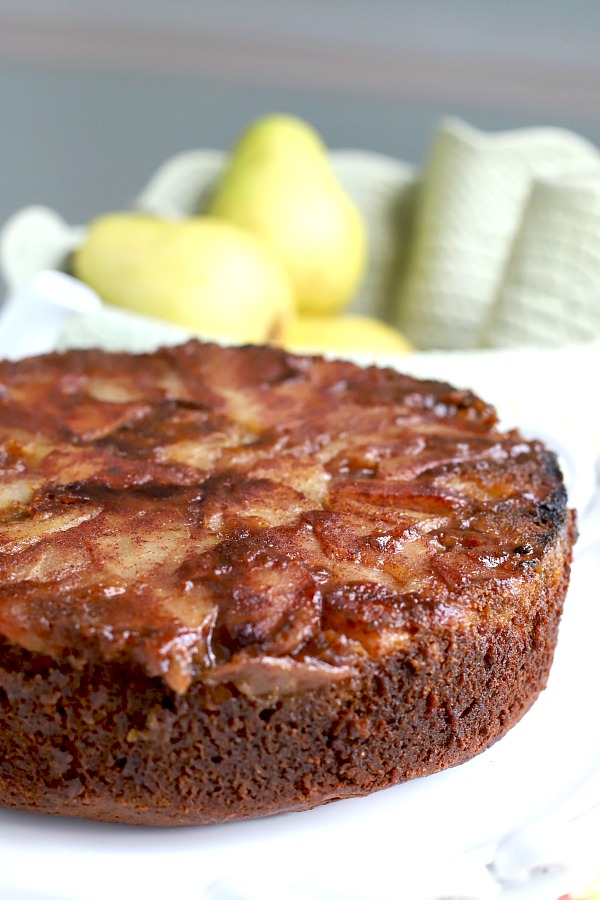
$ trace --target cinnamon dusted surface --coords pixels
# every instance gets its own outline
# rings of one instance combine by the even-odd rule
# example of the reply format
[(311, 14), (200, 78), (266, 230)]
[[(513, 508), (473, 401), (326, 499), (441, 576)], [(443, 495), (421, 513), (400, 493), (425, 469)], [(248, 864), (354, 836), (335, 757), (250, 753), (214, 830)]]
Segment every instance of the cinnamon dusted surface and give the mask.
[(422, 627), (448, 625), (458, 632), (510, 618), (524, 602), (546, 548), (564, 527), (567, 503), (554, 456), (537, 443), (497, 431), (495, 412), (471, 394), (437, 382), (420, 382), (393, 371), (300, 357), (269, 348), (226, 348), (194, 342), (146, 356), (75, 351), (0, 365), (0, 632), (11, 644), (74, 665), (132, 661), (182, 695), (197, 677), (211, 686), (230, 681), (247, 693), (290, 692), (347, 679), (366, 661), (399, 652)]

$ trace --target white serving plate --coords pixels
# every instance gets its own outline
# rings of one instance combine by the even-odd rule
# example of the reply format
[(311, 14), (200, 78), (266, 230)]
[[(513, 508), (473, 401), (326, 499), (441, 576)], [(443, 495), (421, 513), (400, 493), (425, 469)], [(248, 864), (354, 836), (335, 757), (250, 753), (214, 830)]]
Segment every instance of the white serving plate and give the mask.
[[(425, 900), (447, 897), (551, 900), (581, 884), (600, 863), (595, 838), (600, 828), (600, 723), (596, 708), (600, 684), (597, 643), (600, 632), (600, 606), (594, 601), (600, 579), (600, 501), (596, 495), (597, 425), (586, 416), (579, 383), (598, 374), (595, 353), (584, 358), (577, 350), (578, 368), (565, 350), (541, 354), (425, 354), (380, 360), (417, 373), (470, 383), (499, 406), (509, 424), (520, 421), (555, 445), (562, 456), (572, 500), (580, 511), (581, 540), (549, 687), (522, 721), (490, 750), (463, 766), (359, 799), (341, 801), (310, 811), (226, 825), (169, 829), (132, 827), (0, 811), (0, 897), (4, 900), (104, 900), (108, 897), (154, 900), (183, 896), (197, 900)], [(0, 354), (14, 345), (14, 334), (26, 337), (15, 356), (27, 353), (27, 342), (35, 351), (56, 345), (135, 343), (137, 349), (150, 349), (162, 341), (180, 340), (184, 333), (152, 321), (106, 310), (74, 283), (57, 281), (53, 272), (30, 282), (0, 318)], [(534, 365), (544, 387), (539, 397), (523, 394), (523, 370)], [(553, 384), (561, 384), (565, 396), (552, 394)]]

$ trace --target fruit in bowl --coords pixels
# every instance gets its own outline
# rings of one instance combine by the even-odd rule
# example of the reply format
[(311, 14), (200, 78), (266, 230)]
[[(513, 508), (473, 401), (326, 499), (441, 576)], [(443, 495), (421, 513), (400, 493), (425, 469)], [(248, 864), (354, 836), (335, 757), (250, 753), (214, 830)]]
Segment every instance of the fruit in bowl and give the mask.
[(335, 352), (394, 353), (406, 353), (412, 351), (412, 346), (402, 334), (391, 326), (372, 317), (360, 315), (326, 316), (299, 316), (292, 318), (282, 332), (279, 341), (286, 349), (299, 352), (313, 352), (320, 353)]
[(293, 350), (309, 347), (316, 351), (404, 352), (408, 345), (397, 330), (383, 324), (391, 275), (391, 234), (381, 232), (412, 176), (403, 163), (375, 162), (350, 150), (330, 154), (318, 134), (306, 123), (289, 115), (269, 115), (251, 124), (229, 154), (200, 150), (174, 156), (158, 170), (134, 203), (134, 211), (104, 214), (82, 227), (70, 227), (57, 213), (44, 207), (29, 207), (16, 214), (0, 233), (0, 266), (12, 293), (41, 270), (54, 269), (72, 274), (95, 290), (106, 303), (181, 326), (197, 336), (237, 343), (275, 343)]
[(173, 221), (136, 213), (116, 213), (101, 217), (92, 222), (83, 242), (73, 255), (71, 263), (73, 274), (94, 289), (105, 301), (137, 312), (171, 321), (196, 331), (237, 340), (259, 342), (277, 338), (293, 314), (294, 302), (291, 280), (284, 267), (261, 239), (229, 223), (205, 216)]
[(301, 313), (334, 314), (344, 309), (358, 288), (364, 274), (366, 258), (365, 226), (358, 208), (340, 182), (331, 164), (324, 144), (317, 133), (306, 123), (292, 116), (272, 115), (258, 120), (243, 133), (234, 147), (208, 207), (208, 213), (236, 224), (265, 239), (285, 264), (293, 280), (297, 307)]

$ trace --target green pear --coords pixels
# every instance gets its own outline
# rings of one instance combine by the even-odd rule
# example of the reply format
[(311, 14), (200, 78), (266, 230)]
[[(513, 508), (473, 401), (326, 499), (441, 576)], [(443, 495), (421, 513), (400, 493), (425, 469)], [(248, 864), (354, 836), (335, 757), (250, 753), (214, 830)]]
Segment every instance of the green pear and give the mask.
[(271, 115), (258, 120), (243, 133), (231, 153), (224, 172), (209, 203), (208, 212), (261, 236), (280, 255), (293, 279), (297, 308), (303, 313), (332, 314), (340, 311), (354, 295), (364, 275), (366, 252), (365, 228), (360, 212), (339, 181), (331, 165), (325, 146), (316, 132), (302, 120), (286, 115)]
[(168, 320), (205, 335), (258, 343), (277, 337), (294, 311), (293, 290), (289, 276), (281, 262), (260, 239), (229, 223), (208, 217), (196, 217), (174, 222), (139, 213), (116, 213), (100, 217), (91, 223), (84, 241), (73, 256), (72, 266), (74, 275), (93, 288), (105, 301), (144, 314)]

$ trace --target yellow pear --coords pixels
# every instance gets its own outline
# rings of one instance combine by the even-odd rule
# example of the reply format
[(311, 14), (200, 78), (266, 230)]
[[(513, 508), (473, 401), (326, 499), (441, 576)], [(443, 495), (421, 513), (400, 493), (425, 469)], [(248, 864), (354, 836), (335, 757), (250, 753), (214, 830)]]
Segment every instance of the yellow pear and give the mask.
[(274, 114), (258, 120), (242, 134), (230, 155), (228, 163), (209, 204), (208, 213), (232, 222), (264, 238), (278, 253), (292, 277), (298, 310), (305, 313), (328, 314), (340, 311), (354, 295), (363, 277), (366, 257), (366, 233), (361, 214), (339, 181), (330, 163), (326, 148), (318, 135), (308, 124), (292, 116)]
[(399, 331), (381, 321), (368, 316), (356, 315), (346, 316), (302, 316), (291, 319), (278, 340), (281, 345), (292, 351), (325, 353), (329, 352), (396, 353), (407, 353), (413, 350), (412, 345)]
[(224, 337), (237, 341), (260, 342), (277, 337), (294, 311), (293, 291), (290, 279), (283, 265), (261, 240), (229, 223), (207, 217), (170, 221), (139, 213), (116, 213), (100, 217), (92, 222), (84, 241), (73, 256), (73, 273), (95, 290), (105, 301), (147, 315), (165, 319), (209, 336)]

